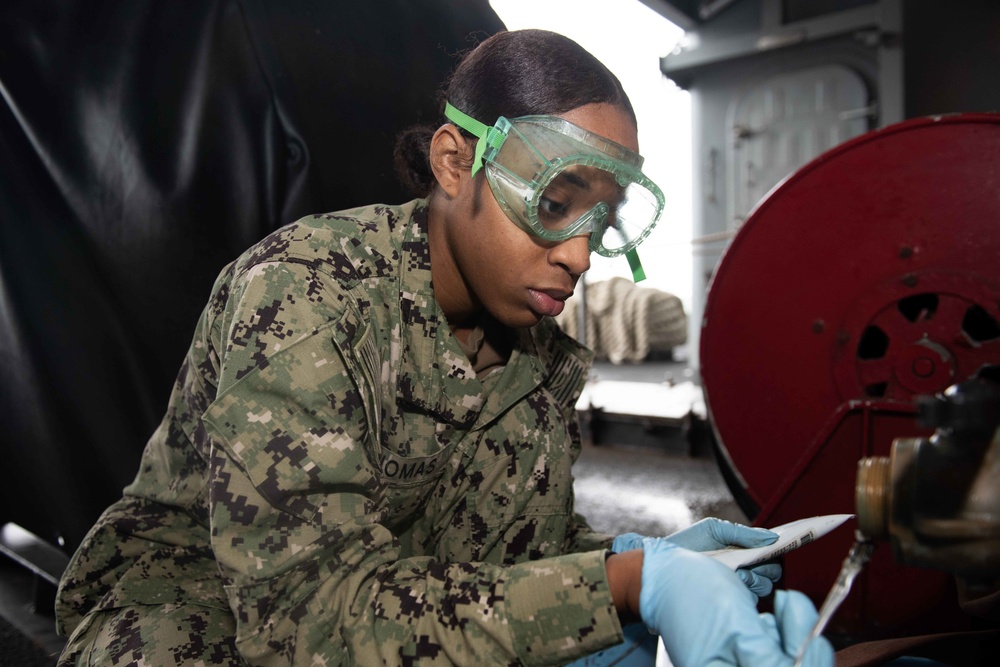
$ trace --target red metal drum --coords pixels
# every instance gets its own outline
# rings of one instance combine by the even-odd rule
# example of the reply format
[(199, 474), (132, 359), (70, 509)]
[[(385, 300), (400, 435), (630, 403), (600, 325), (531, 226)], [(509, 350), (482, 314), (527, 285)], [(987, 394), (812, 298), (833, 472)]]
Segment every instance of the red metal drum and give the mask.
[[(822, 155), (783, 182), (758, 205), (724, 254), (709, 288), (701, 336), (701, 375), (723, 469), (735, 494), (756, 525), (772, 526), (811, 515), (854, 512), (854, 486), (859, 458), (888, 455), (893, 438), (929, 434), (915, 425), (912, 399), (978, 375), (1000, 375), (1000, 114), (960, 114), (907, 121), (858, 137)], [(829, 628), (832, 634), (850, 640), (967, 628), (967, 619), (957, 612), (953, 583), (947, 574), (899, 566), (886, 543), (876, 549), (875, 557)], [(831, 586), (853, 539), (853, 522), (786, 557), (784, 587), (804, 590), (818, 605)]]

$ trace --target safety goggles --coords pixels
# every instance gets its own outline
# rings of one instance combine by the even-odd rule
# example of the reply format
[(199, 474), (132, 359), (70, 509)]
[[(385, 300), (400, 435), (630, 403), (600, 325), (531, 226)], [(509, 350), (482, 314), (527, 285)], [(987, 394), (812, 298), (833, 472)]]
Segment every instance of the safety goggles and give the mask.
[(526, 116), (510, 120), (501, 116), (491, 128), (446, 103), (445, 117), (478, 138), (472, 174), (484, 167), (494, 197), (509, 218), (527, 232), (547, 241), (558, 242), (580, 235), (589, 235), (590, 250), (606, 257), (627, 255), (637, 281), (644, 277), (634, 248), (650, 234), (662, 211), (665, 201), (661, 190), (641, 172), (643, 156), (556, 116)]

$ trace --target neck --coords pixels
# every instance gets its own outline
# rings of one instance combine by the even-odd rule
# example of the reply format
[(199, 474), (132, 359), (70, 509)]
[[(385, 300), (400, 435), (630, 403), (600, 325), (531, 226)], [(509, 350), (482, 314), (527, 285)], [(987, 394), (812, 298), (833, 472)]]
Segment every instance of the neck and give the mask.
[(447, 236), (448, 228), (440, 208), (431, 205), (428, 215), (428, 242), (431, 261), (431, 273), (434, 296), (442, 310), (453, 332), (464, 341), (470, 331), (479, 324), (484, 310), (466, 282), (453, 256)]

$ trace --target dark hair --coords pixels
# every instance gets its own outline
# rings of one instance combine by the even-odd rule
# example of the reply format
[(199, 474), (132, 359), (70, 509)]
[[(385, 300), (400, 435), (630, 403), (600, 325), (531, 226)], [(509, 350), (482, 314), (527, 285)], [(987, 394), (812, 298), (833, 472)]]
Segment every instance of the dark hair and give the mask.
[[(484, 41), (466, 55), (448, 80), (441, 100), (442, 120), (445, 101), (482, 123), (491, 124), (500, 116), (511, 118), (535, 114), (555, 115), (592, 103), (609, 103), (621, 107), (635, 122), (635, 112), (618, 78), (591, 54), (574, 41), (558, 33), (533, 29), (497, 33)], [(405, 130), (397, 139), (394, 155), (397, 174), (402, 184), (418, 196), (427, 196), (436, 184), (429, 162), (429, 145), (437, 126), (419, 125)]]

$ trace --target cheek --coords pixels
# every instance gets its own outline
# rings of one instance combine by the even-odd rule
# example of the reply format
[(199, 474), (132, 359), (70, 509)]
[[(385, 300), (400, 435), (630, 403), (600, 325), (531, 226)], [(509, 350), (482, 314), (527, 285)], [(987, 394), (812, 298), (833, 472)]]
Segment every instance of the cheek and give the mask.
[(512, 281), (523, 282), (539, 270), (536, 265), (545, 262), (545, 249), (540, 246), (534, 238), (505, 218), (500, 233), (495, 236), (493, 240), (494, 271)]
[(540, 250), (531, 237), (508, 218), (494, 203), (495, 209), (485, 222), (478, 237), (477, 250), (480, 260), (491, 266), (492, 272), (514, 277), (522, 271), (521, 267), (531, 263)]
[(544, 260), (544, 251), (525, 233), (505, 217), (501, 220), (493, 220), (489, 226), (476, 240), (468, 268), (472, 275), (470, 281), (479, 299), (489, 309), (510, 307), (506, 302), (514, 298), (530, 280), (535, 264)]
[(545, 249), (506, 216), (487, 188), (483, 193), (481, 213), (466, 227), (465, 244), (468, 250), (463, 261), (465, 275), (477, 298), (491, 311), (520, 308), (521, 292), (541, 270), (540, 266), (547, 262)]
[(473, 260), (472, 270), (476, 273), (476, 289), (483, 295), (501, 293), (508, 286), (521, 270), (524, 259), (524, 252), (505, 234), (495, 234), (481, 237), (476, 244)]

